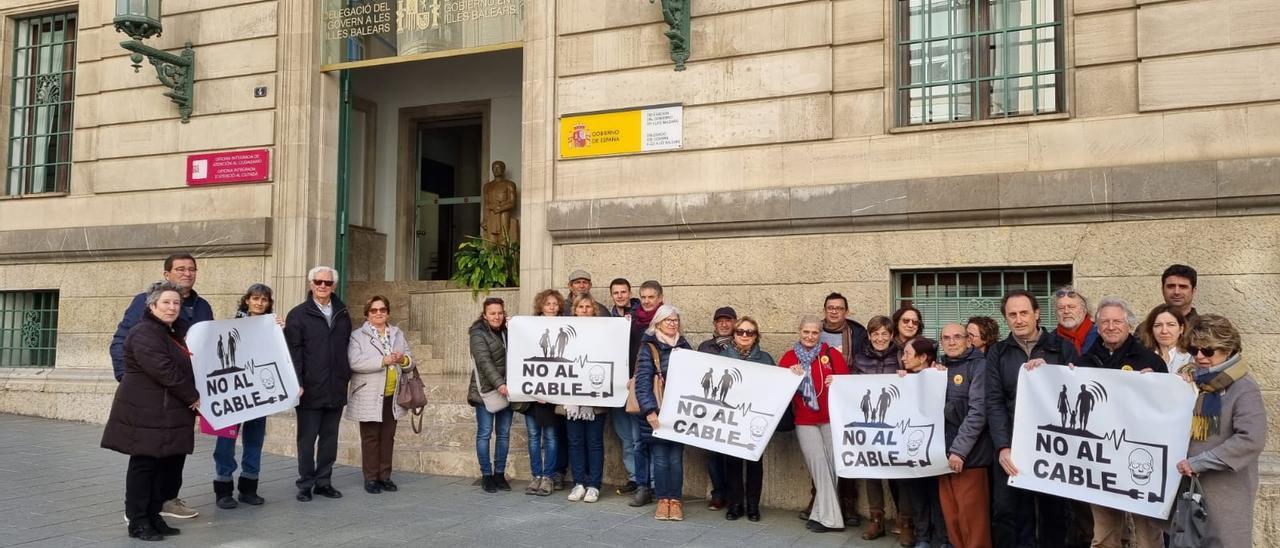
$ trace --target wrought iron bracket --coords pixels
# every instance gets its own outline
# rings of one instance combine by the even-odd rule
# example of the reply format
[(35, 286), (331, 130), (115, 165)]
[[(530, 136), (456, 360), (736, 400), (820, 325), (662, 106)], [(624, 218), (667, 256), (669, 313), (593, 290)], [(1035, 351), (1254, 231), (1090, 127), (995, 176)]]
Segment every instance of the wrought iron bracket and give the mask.
[(154, 66), (159, 81), (170, 90), (164, 93), (178, 108), (182, 123), (188, 123), (193, 110), (194, 98), (193, 88), (194, 76), (195, 54), (191, 43), (187, 42), (181, 53), (177, 55), (150, 47), (137, 40), (126, 40), (119, 45), (132, 53), (130, 57), (135, 72), (139, 72), (144, 56)]
[[(670, 55), (675, 64), (675, 71), (685, 71), (685, 64), (690, 55), (691, 17), (690, 11), (691, 7), (691, 0), (661, 0), (661, 8), (664, 20), (670, 28), (664, 33), (670, 43)], [(650, 0), (652, 4), (656, 0)]]

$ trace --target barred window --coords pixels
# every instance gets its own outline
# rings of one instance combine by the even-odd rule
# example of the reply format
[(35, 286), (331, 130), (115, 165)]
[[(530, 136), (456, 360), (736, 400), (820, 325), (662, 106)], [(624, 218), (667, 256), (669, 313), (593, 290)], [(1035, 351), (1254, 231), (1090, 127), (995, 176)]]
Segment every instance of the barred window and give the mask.
[(72, 118), (74, 102), (74, 81), (76, 61), (77, 13), (69, 12), (29, 18), (16, 21), (12, 81), (12, 92), (7, 182), (4, 193), (9, 196), (55, 192), (68, 192), (71, 174)]
[(897, 105), (899, 125), (919, 125), (1000, 118), (1061, 112), (1064, 107), (1064, 63), (1062, 0), (898, 0), (896, 12)]
[(57, 290), (39, 290), (35, 291), (0, 291), (0, 367), (51, 367), (55, 366), (59, 295)]
[(1025, 289), (1035, 295), (1040, 306), (1042, 327), (1053, 329), (1057, 326), (1056, 309), (1052, 296), (1056, 288), (1073, 283), (1071, 266), (1050, 266), (1032, 268), (996, 268), (965, 270), (929, 270), (895, 271), (894, 310), (904, 305), (913, 305), (921, 311), (926, 328), (923, 335), (937, 340), (943, 324), (953, 322), (964, 324), (970, 316), (989, 316), (998, 322), (1003, 333), (1007, 333), (1007, 326), (1001, 312), (1001, 299), (1008, 290)]

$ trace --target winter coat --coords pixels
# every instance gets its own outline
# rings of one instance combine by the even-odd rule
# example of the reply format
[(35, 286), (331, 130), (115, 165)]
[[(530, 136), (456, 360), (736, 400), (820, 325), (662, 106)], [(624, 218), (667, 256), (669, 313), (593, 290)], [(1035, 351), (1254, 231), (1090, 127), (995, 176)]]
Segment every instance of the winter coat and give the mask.
[(639, 348), (639, 342), (643, 336), (645, 329), (637, 325), (632, 311), (639, 309), (640, 305), (640, 301), (636, 298), (632, 298), (629, 305), (625, 311), (619, 309), (615, 304), (609, 308), (609, 316), (614, 317), (626, 317), (630, 322), (630, 327), (628, 343), (629, 345), (629, 377), (634, 376), (635, 372), (635, 362)]
[[(113, 336), (109, 349), (114, 375), (117, 381), (121, 381), (125, 371), (124, 341), (132, 328), (149, 312), (146, 303), (146, 292), (136, 295), (126, 310)], [(213, 320), (214, 316), (211, 306), (192, 289), (187, 297), (183, 298), (178, 316), (173, 325), (174, 330), (180, 339), (185, 339), (186, 332), (194, 323)]]
[(635, 383), (636, 397), (641, 410), (639, 414), (642, 439), (649, 439), (652, 435), (652, 429), (647, 420), (643, 420), (650, 412), (659, 412), (659, 407), (657, 397), (654, 393), (654, 375), (655, 369), (654, 358), (650, 344), (655, 345), (658, 350), (658, 360), (661, 371), (660, 375), (666, 380), (671, 352), (675, 347), (692, 350), (690, 343), (681, 335), (674, 347), (660, 340), (654, 335), (647, 334), (642, 338), (637, 360)]
[[(359, 422), (382, 422), (382, 407), (388, 367), (381, 363), (387, 354), (383, 352), (383, 346), (374, 326), (366, 321), (361, 327), (350, 335), (348, 350), (348, 360), (352, 374), (348, 389), (346, 418)], [(404, 333), (394, 326), (386, 325), (386, 332), (392, 350), (410, 357), (409, 366), (393, 365), (398, 368), (397, 382), (393, 396), (392, 415), (398, 421), (405, 413), (405, 409), (395, 404), (400, 394), (401, 380), (415, 367)]]
[(985, 385), (987, 363), (984, 352), (972, 347), (959, 358), (951, 358), (944, 353), (940, 362), (947, 367), (948, 381), (944, 409), (946, 446), (949, 454), (955, 454), (964, 459), (964, 468), (981, 468), (991, 465), (993, 453), (990, 436), (987, 430), (985, 400), (986, 396)]
[(348, 354), (352, 325), (346, 305), (335, 296), (331, 300), (333, 322), (331, 327), (312, 297), (308, 295), (304, 302), (294, 307), (287, 315), (284, 333), (303, 393), (298, 407), (306, 409), (338, 409), (346, 405), (347, 387), (351, 377)]
[(193, 453), (196, 414), (189, 407), (199, 399), (189, 353), (179, 340), (176, 331), (148, 311), (129, 332), (123, 345), (125, 367), (122, 379), (118, 385), (101, 441), (101, 447), (114, 450), (131, 456), (164, 457)]
[[(713, 337), (700, 343), (696, 350), (700, 352), (716, 355), (720, 354), (725, 350), (731, 348), (733, 343), (732, 335), (723, 337)], [(720, 346), (722, 341), (725, 346)]]
[[(764, 351), (757, 344), (751, 351), (745, 359), (746, 361), (771, 366), (777, 365), (775, 361), (770, 354)], [(744, 359), (739, 353), (736, 347), (732, 346), (723, 350), (720, 354), (722, 356), (741, 360)]]
[(1267, 431), (1267, 415), (1259, 386), (1251, 373), (1232, 383), (1221, 395), (1220, 431), (1204, 440), (1191, 440), (1188, 452), (1189, 459), (1209, 452), (1225, 465), (1225, 469), (1210, 469), (1199, 472), (1208, 516), (1208, 533), (1202, 546), (1209, 548), (1252, 547), (1253, 517), (1259, 484), (1259, 457), (1265, 446)]
[(844, 328), (838, 331), (830, 331), (823, 325), (823, 333), (833, 334), (840, 333), (842, 341), (847, 331), (850, 348), (843, 348), (844, 342), (839, 346), (832, 347), (841, 352), (846, 356), (846, 364), (850, 362), (847, 356), (860, 353), (864, 349), (870, 347), (870, 343), (867, 330), (864, 326), (855, 320), (846, 318), (845, 324)]
[[(795, 421), (795, 425), (821, 425), (830, 423), (828, 399), (830, 390), (825, 383), (827, 378), (833, 375), (850, 374), (849, 368), (840, 352), (824, 343), (819, 343), (821, 347), (811, 367), (810, 375), (818, 394), (819, 410), (815, 411), (810, 409), (805, 403), (799, 388), (792, 397), (792, 403)], [(778, 362), (778, 367), (789, 368), (800, 363), (793, 349), (789, 349)], [(824, 357), (828, 358), (826, 364), (822, 363)]]
[(1168, 366), (1159, 355), (1142, 345), (1136, 336), (1129, 335), (1121, 344), (1115, 352), (1110, 351), (1101, 338), (1087, 350), (1078, 366), (1120, 370), (1140, 371), (1149, 368), (1158, 373), (1169, 373)]
[(506, 367), (507, 335), (505, 326), (498, 332), (493, 331), (483, 319), (478, 319), (469, 327), (469, 338), (470, 352), (481, 383), (479, 388), (476, 383), (476, 374), (471, 375), (467, 399), (472, 406), (483, 406), (484, 402), (480, 395), (480, 391), (489, 392), (506, 383)]
[(883, 352), (875, 350), (869, 342), (862, 345), (858, 352), (854, 353), (850, 369), (853, 374), (892, 374), (901, 368), (899, 359), (900, 349), (892, 342)]
[(998, 342), (987, 351), (988, 373), (985, 380), (987, 420), (995, 451), (1011, 447), (1012, 425), (1016, 402), (1017, 381), (1020, 370), (1027, 361), (1034, 358), (1044, 359), (1047, 363), (1061, 365), (1080, 364), (1081, 360), (1072, 343), (1063, 339), (1053, 332), (1041, 328), (1040, 335), (1029, 356), (1021, 347), (1012, 333), (1005, 339)]

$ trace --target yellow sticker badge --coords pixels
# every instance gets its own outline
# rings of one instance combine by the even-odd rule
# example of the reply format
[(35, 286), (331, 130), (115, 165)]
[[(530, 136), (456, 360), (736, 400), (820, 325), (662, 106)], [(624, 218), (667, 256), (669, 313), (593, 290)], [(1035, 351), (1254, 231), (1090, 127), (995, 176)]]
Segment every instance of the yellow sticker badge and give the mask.
[(823, 365), (827, 365), (830, 361), (828, 356), (825, 355), (820, 358), (820, 363)]
[(953, 378), (953, 383), (956, 385), (960, 385), (963, 383), (964, 379), (962, 375), (957, 374)]
[(1134, 370), (1132, 366), (1128, 364), (1124, 364), (1121, 369), (1123, 371), (1132, 371)]

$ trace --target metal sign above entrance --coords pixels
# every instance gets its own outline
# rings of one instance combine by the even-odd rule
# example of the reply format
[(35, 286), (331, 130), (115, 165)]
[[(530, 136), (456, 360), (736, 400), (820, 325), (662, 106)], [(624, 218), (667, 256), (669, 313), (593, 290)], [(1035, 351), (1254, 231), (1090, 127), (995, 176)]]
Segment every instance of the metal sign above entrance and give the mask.
[(523, 0), (323, 0), (319, 31), (323, 39), (321, 71), (354, 68), (523, 47)]

